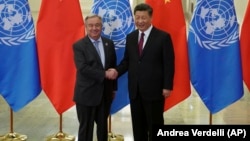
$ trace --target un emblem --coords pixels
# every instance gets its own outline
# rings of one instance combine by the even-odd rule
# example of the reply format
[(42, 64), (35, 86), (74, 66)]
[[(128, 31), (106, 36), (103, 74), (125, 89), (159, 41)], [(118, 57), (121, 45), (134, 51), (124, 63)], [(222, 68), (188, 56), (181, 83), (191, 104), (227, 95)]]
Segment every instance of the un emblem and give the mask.
[(193, 18), (193, 20), (190, 27), (190, 31), (193, 32), (197, 40), (198, 44), (202, 47), (209, 49), (218, 49), (229, 46), (237, 41), (239, 36), (237, 19), (235, 13), (233, 5), (230, 2), (226, 1), (221, 1), (215, 0), (205, 1), (202, 0), (198, 1), (196, 9)]
[(96, 3), (94, 3), (94, 7), (92, 8), (92, 12), (96, 14), (97, 14), (103, 18), (103, 30), (102, 34), (104, 34), (104, 36), (109, 38), (113, 40), (115, 44), (116, 47), (124, 47), (125, 43), (125, 39), (127, 34), (134, 30), (134, 22), (131, 11), (128, 1), (114, 0), (110, 0), (108, 1), (103, 1)]
[(8, 46), (17, 45), (27, 42), (31, 39), (35, 37), (35, 33), (34, 28), (32, 17), (28, 6), (28, 2), (25, 0), (0, 0), (0, 44), (3, 44)]

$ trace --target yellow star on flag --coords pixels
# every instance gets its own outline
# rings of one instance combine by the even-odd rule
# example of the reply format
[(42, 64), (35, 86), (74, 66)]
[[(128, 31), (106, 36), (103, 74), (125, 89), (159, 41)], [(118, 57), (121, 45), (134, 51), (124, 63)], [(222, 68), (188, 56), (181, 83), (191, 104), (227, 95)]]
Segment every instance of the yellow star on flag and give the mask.
[(165, 0), (165, 4), (169, 2), (170, 4), (171, 0)]

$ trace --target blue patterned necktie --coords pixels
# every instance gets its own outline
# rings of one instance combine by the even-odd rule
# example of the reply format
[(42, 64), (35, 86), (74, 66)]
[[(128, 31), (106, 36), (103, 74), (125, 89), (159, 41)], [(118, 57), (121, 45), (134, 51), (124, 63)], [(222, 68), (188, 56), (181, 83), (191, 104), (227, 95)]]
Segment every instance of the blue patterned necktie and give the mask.
[(99, 48), (99, 41), (94, 41), (93, 43), (100, 57), (101, 57), (101, 54)]

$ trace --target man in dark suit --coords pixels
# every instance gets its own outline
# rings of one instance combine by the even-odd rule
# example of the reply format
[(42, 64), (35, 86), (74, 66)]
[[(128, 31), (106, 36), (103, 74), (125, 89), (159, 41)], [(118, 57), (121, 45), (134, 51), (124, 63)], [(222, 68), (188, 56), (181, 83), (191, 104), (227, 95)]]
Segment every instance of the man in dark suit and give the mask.
[[(93, 141), (93, 136), (94, 122), (97, 126), (97, 137), (98, 141), (107, 141), (108, 135), (108, 128), (107, 121), (110, 110), (111, 105), (117, 86), (116, 80), (111, 80), (107, 79), (107, 69), (116, 66), (116, 55), (113, 41), (107, 38), (101, 37), (102, 25), (102, 20), (100, 16), (96, 15), (92, 15), (85, 18), (85, 24), (87, 32), (87, 36), (74, 43), (73, 47), (74, 55), (74, 59), (77, 71), (76, 78), (75, 90), (73, 99), (76, 104), (76, 108), (79, 124), (78, 141)], [(93, 45), (97, 43), (97, 46)]]
[[(134, 141), (152, 141), (152, 126), (157, 124), (162, 126), (164, 123), (163, 115), (164, 109), (164, 102), (166, 97), (170, 96), (170, 93), (173, 88), (174, 68), (174, 51), (171, 38), (169, 34), (165, 32), (158, 29), (152, 25), (152, 19), (153, 9), (148, 5), (143, 3), (136, 6), (134, 10), (135, 23), (137, 28), (138, 29), (127, 35), (126, 40), (126, 45), (125, 49), (124, 56), (119, 65), (114, 69), (110, 69), (108, 77), (113, 80), (117, 75), (120, 76), (128, 70), (128, 82), (130, 102), (132, 121), (133, 129)], [(138, 47), (141, 43), (142, 47), (142, 51), (140, 54), (140, 47)], [(141, 35), (142, 32), (145, 35)]]

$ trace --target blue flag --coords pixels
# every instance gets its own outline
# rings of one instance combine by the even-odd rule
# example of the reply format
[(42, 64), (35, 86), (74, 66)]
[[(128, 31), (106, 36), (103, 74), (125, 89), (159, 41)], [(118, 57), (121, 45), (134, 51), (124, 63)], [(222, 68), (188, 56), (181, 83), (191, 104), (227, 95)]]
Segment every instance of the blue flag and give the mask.
[(12, 110), (16, 112), (18, 111), (39, 95), (41, 91), (39, 69), (38, 65), (37, 52), (36, 46), (35, 33), (33, 21), (28, 2), (27, 0), (14, 0), (4, 1), (0, 0), (0, 20), (1, 18), (0, 27), (0, 93), (7, 102)]
[[(103, 19), (103, 33), (102, 31), (103, 36), (104, 36), (113, 40), (115, 44), (117, 57), (117, 63), (119, 63), (123, 57), (124, 52), (125, 48), (125, 43), (126, 35), (131, 32), (135, 29), (134, 21), (130, 5), (129, 0), (94, 0), (94, 4), (92, 8), (92, 13), (94, 13), (100, 15)], [(128, 90), (127, 77), (127, 73), (118, 78), (118, 90), (117, 92), (114, 100), (111, 107), (111, 114), (115, 113), (124, 107), (129, 104)]]
[(219, 111), (238, 100), (243, 96), (243, 85), (241, 64), (239, 42), (239, 27), (234, 7), (234, 3), (233, 0), (197, 0), (196, 7), (195, 7), (189, 30), (188, 45), (189, 43), (189, 53), (191, 82), (193, 86), (210, 112), (213, 114)]

